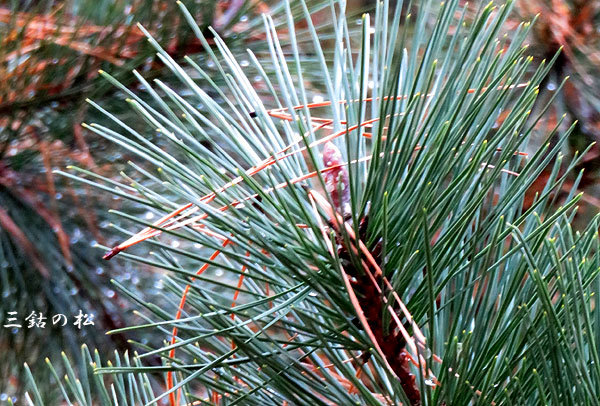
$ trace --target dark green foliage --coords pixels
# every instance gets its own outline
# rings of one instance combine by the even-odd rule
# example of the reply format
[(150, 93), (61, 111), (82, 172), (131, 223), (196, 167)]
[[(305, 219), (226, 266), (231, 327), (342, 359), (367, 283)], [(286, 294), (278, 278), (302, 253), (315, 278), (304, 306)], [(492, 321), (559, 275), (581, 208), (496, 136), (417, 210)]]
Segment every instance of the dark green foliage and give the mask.
[[(114, 211), (133, 230), (151, 227), (111, 250), (111, 254), (164, 270), (164, 303), (149, 303), (122, 283), (114, 283), (120, 293), (138, 300), (146, 323), (112, 331), (113, 335), (155, 331), (178, 339), (160, 346), (139, 345), (139, 355), (129, 364), (100, 366), (86, 379), (106, 379), (94, 389), (101, 404), (153, 404), (176, 395), (181, 404), (305, 405), (396, 404), (451, 405), (484, 404), (595, 404), (600, 388), (598, 346), (600, 314), (594, 302), (599, 286), (597, 218), (581, 232), (570, 228), (580, 197), (575, 184), (566, 200), (556, 193), (565, 184), (560, 147), (570, 132), (561, 133), (558, 145), (547, 143), (533, 155), (522, 155), (540, 117), (530, 115), (549, 65), (543, 62), (531, 75), (531, 61), (522, 45), (530, 26), (525, 22), (507, 38), (498, 38), (512, 3), (482, 7), (474, 21), (466, 23), (457, 0), (438, 6), (426, 0), (415, 15), (403, 12), (403, 4), (378, 3), (373, 19), (362, 17), (359, 32), (352, 34), (356, 21), (345, 18), (344, 3), (332, 1), (334, 46), (328, 63), (304, 2), (295, 11), (307, 18), (306, 30), (298, 30), (288, 3), (287, 41), (279, 42), (271, 18), (264, 18), (270, 54), (248, 60), (259, 73), (264, 60), (270, 68), (260, 79), (245, 76), (246, 67), (217, 36), (211, 46), (184, 6), (182, 11), (223, 80), (218, 86), (202, 64), (178, 63), (153, 40), (152, 45), (180, 83), (178, 92), (159, 81), (144, 85), (155, 105), (129, 91), (129, 103), (146, 125), (141, 129), (92, 102), (113, 124), (89, 124), (89, 130), (120, 145), (153, 169), (133, 164), (121, 184), (87, 172), (59, 173), (93, 184), (146, 206), (159, 218), (187, 206), (171, 221), (152, 223), (141, 217)], [(345, 214), (327, 176), (337, 163), (321, 158), (326, 136), (343, 152), (349, 182), (334, 184), (340, 197), (343, 188), (349, 188), (349, 210)], [(393, 367), (396, 356), (380, 338), (402, 341), (422, 367)], [(554, 165), (543, 191), (528, 203), (524, 195), (547, 165)], [(168, 384), (144, 395), (132, 383), (158, 375)], [(401, 368), (412, 368), (419, 396), (398, 375)], [(412, 337), (419, 337), (418, 324), (426, 339), (411, 350), (410, 340), (395, 331), (404, 327)], [(307, 75), (321, 78), (323, 96), (304, 83)], [(314, 95), (332, 103), (309, 109)], [(44, 402), (33, 384), (29, 394), (36, 405)], [(304, 54), (315, 55), (316, 62), (303, 67)], [(160, 146), (147, 140), (158, 132), (164, 141)], [(416, 324), (412, 324), (395, 295), (402, 299)], [(313, 44), (297, 45), (296, 38), (310, 38)], [(363, 285), (373, 280), (382, 294)], [(94, 404), (92, 394), (79, 403)], [(159, 356), (161, 365), (146, 364)], [(332, 207), (341, 211), (339, 218), (331, 214)], [(564, 165), (573, 170), (578, 159)]]

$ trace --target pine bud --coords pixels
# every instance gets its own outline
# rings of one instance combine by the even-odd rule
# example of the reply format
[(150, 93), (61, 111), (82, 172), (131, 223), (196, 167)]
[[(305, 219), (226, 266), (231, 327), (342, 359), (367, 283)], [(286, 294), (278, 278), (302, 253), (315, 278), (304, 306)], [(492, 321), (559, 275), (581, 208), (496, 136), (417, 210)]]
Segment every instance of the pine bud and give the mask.
[(343, 215), (349, 214), (350, 209), (350, 194), (348, 172), (340, 150), (330, 141), (324, 145), (322, 156), (323, 163), (326, 169), (323, 174), (326, 190), (330, 197), (337, 211)]

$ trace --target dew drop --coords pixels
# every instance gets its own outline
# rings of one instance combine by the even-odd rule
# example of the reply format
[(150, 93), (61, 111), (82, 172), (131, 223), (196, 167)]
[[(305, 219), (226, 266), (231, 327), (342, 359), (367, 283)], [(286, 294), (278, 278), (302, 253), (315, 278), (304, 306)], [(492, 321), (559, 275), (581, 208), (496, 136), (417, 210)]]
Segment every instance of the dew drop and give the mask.
[(79, 228), (75, 228), (71, 234), (70, 243), (73, 244), (77, 243), (81, 238), (83, 234)]

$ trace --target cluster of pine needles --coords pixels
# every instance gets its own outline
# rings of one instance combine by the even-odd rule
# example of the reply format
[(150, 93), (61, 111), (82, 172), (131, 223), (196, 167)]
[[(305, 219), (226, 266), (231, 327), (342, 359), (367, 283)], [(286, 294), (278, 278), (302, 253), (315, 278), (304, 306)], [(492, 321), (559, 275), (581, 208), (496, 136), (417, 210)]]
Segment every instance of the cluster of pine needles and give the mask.
[[(572, 226), (584, 195), (577, 191), (585, 176), (579, 169), (594, 150), (593, 144), (565, 158), (565, 144), (578, 127), (555, 109), (563, 80), (546, 99), (540, 95), (561, 59), (560, 47), (545, 60), (529, 57), (525, 40), (535, 34), (529, 21), (516, 24), (512, 1), (464, 6), (457, 0), (442, 2), (378, 2), (370, 14), (352, 18), (345, 1), (284, 2), (273, 7), (251, 3), (265, 13), (249, 22), (243, 3), (232, 0), (210, 27), (198, 23), (198, 13), (177, 1), (177, 28), (187, 30), (196, 55), (178, 56), (177, 45), (159, 40), (151, 29), (139, 27), (165, 77), (134, 71), (136, 83), (123, 80), (105, 68), (99, 73), (115, 98), (127, 104), (127, 115), (101, 99), (87, 101), (94, 111), (84, 129), (127, 154), (131, 161), (117, 178), (97, 169), (74, 166), (47, 173), (128, 201), (110, 213), (114, 234), (123, 237), (118, 244), (97, 244), (106, 249), (104, 259), (131, 266), (137, 273), (159, 271), (162, 288), (158, 299), (122, 280), (111, 281), (117, 294), (136, 305), (136, 322), (110, 329), (109, 336), (127, 337), (127, 350), (110, 357), (82, 346), (80, 354), (24, 370), (28, 382), (23, 404), (134, 405), (343, 405), (594, 404), (600, 395), (600, 311), (595, 304), (600, 285), (600, 265), (597, 215), (581, 228)], [(222, 28), (236, 19), (258, 31), (259, 42), (240, 54), (224, 33), (235, 37), (235, 29)], [(124, 46), (106, 45), (101, 58), (129, 58), (138, 34), (126, 37)], [(43, 383), (37, 372), (42, 367), (49, 374)], [(41, 390), (49, 381), (56, 391)]]

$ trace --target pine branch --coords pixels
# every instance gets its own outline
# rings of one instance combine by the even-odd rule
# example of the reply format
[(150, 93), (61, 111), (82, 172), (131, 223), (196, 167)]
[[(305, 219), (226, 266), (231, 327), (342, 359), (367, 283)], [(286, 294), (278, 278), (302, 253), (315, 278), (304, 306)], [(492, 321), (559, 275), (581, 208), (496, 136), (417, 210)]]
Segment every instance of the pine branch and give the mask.
[[(560, 121), (546, 139), (559, 138), (531, 154), (523, 151), (542, 117), (532, 114), (541, 83), (555, 60), (534, 69), (522, 43), (531, 27), (525, 22), (511, 33), (511, 38), (499, 38), (513, 3), (483, 6), (470, 24), (464, 24), (465, 10), (454, 0), (437, 7), (426, 1), (414, 15), (385, 1), (378, 4), (373, 17), (362, 17), (359, 33), (352, 29), (342, 2), (330, 3), (333, 20), (331, 60), (325, 59), (324, 42), (303, 1), (296, 11), (306, 18), (306, 31), (297, 32), (294, 12), (286, 1), (287, 41), (280, 41), (272, 17), (264, 17), (266, 58), (251, 55), (252, 68), (243, 65), (215, 32), (212, 45), (183, 5), (182, 12), (223, 81), (218, 85), (204, 65), (192, 61), (180, 66), (157, 41), (150, 41), (186, 92), (156, 80), (152, 86), (138, 76), (156, 104), (150, 104), (128, 89), (129, 103), (144, 125), (120, 119), (98, 103), (91, 102), (111, 123), (87, 125), (88, 130), (123, 147), (146, 164), (133, 164), (121, 182), (83, 171), (62, 174), (124, 197), (153, 211), (156, 221), (115, 210), (115, 217), (133, 224), (123, 242), (107, 250), (107, 260), (115, 256), (164, 271), (165, 303), (149, 303), (119, 282), (116, 289), (140, 303), (144, 324), (127, 326), (111, 333), (158, 332), (167, 340), (162, 346), (141, 345), (135, 365), (99, 367), (94, 373), (117, 382), (123, 375), (145, 379), (162, 372), (165, 385), (142, 403), (283, 405), (408, 404), (588, 404), (597, 399), (600, 365), (597, 361), (598, 314), (592, 299), (598, 289), (597, 216), (587, 228), (576, 233), (571, 226), (581, 197), (575, 183), (564, 200), (559, 192), (581, 157), (563, 165), (560, 149), (572, 130), (560, 133)], [(525, 195), (547, 165), (553, 168), (541, 192), (529, 203)], [(136, 404), (125, 390), (102, 402), (109, 404)], [(305, 78), (320, 76), (321, 94), (312, 95)], [(316, 55), (315, 64), (301, 64), (305, 53)], [(164, 140), (160, 145), (148, 140), (158, 132)], [(160, 357), (162, 365), (144, 365), (152, 357)], [(300, 46), (297, 40), (300, 36), (310, 38)], [(127, 88), (106, 75), (119, 89)]]

